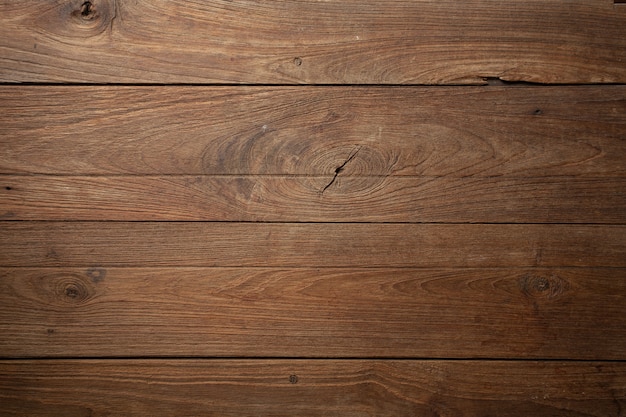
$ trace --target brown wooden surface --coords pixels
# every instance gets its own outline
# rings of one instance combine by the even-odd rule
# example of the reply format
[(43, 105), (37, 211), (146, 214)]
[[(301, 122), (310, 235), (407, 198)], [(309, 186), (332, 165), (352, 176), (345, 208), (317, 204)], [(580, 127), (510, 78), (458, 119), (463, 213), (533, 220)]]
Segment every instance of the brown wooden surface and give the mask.
[(529, 266), (626, 267), (626, 225), (597, 226), (558, 225), (420, 224), (317, 223), (311, 224), (289, 223), (121, 222), (0, 222), (0, 266), (85, 266), (197, 266), (360, 267), (524, 267)]
[(147, 3), (128, 0), (89, 0), (87, 8), (84, 0), (61, 1), (14, 0), (1, 2), (0, 49), (0, 82), (256, 83), (395, 84), (406, 83), (437, 84), (484, 83), (485, 77), (548, 83), (605, 83), (626, 81), (626, 40), (623, 29), (626, 24), (626, 9), (610, 0), (580, 0), (576, 1), (536, 0), (527, 1), (469, 0), (463, 2), (448, 0), (349, 0), (276, 2), (215, 0), (206, 2), (162, 0)]
[(614, 86), (522, 87), (393, 87), (196, 87), (162, 86), (156, 87), (0, 86), (0, 174), (129, 175), (293, 175), (330, 177), (357, 150), (351, 161), (343, 167), (340, 177), (358, 175), (390, 176), (530, 178), (560, 176), (592, 178), (624, 178), (626, 174), (626, 119), (626, 85)]
[(327, 0), (260, 1), (254, 0), (10, 0), (0, 2), (0, 416), (202, 416), (551, 416), (624, 417), (626, 410), (626, 13), (622, 0), (466, 0)]
[(153, 177), (98, 177), (0, 176), (0, 220), (192, 220), (196, 221), (359, 222), (538, 223), (626, 223), (626, 179), (599, 178), (591, 180), (567, 177), (526, 179), (407, 177), (344, 177), (340, 174), (336, 177), (270, 177), (248, 176), (223, 177), (179, 176)]
[(461, 417), (500, 416), (570, 417), (574, 416), (621, 417), (626, 404), (626, 364), (611, 362), (588, 362), (408, 361), (345, 361), (187, 360), (81, 361), (63, 360), (59, 361), (0, 361), (0, 400), (3, 404), (2, 416), (64, 416), (149, 415), (186, 416), (197, 415), (220, 416), (382, 416), (457, 416)]
[(621, 359), (626, 348), (626, 324), (622, 318), (626, 301), (626, 268), (494, 268), (490, 269), (228, 268), (63, 268), (0, 268), (0, 351), (4, 357), (190, 356), (287, 357), (363, 357), (518, 358)]

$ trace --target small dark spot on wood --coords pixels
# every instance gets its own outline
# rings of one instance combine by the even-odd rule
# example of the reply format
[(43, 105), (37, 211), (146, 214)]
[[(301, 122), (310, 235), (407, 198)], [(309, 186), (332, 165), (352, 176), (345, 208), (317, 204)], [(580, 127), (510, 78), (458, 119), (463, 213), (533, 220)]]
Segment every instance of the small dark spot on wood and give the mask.
[(34, 44), (33, 49), (37, 49), (37, 44)]
[(290, 383), (292, 384), (296, 384), (298, 381), (298, 376), (296, 375), (290, 375), (289, 380)]
[(50, 335), (55, 333), (55, 330), (51, 328), (47, 329), (47, 334), (49, 334)]
[(59, 259), (59, 255), (57, 253), (54, 248), (49, 248), (46, 254), (46, 257), (58, 260)]
[(73, 298), (77, 298), (79, 295), (79, 291), (76, 287), (72, 286), (68, 286), (65, 290), (65, 295), (68, 297)]
[(106, 276), (107, 272), (104, 268), (93, 267), (86, 270), (86, 274), (94, 283), (98, 283), (102, 281), (103, 281)]
[(535, 115), (542, 115), (543, 113), (541, 109), (535, 109), (533, 113)]
[(535, 287), (537, 291), (541, 292), (549, 290), (550, 286), (550, 283), (548, 279), (544, 278), (538, 278), (535, 283)]
[(295, 59), (294, 57), (294, 64), (297, 66), (301, 66), (303, 62), (303, 61), (300, 57), (296, 57)]
[(13, 187), (7, 186), (6, 185), (5, 190), (9, 191), (13, 189), (11, 188)]
[(85, 1), (81, 6), (81, 15), (85, 18), (89, 18), (93, 17), (94, 12), (93, 8), (93, 4), (89, 1)]

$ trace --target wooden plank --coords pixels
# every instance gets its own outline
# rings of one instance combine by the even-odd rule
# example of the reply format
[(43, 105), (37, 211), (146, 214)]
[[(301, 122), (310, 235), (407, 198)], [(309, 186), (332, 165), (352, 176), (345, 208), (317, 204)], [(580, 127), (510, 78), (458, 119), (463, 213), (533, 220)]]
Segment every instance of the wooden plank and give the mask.
[(321, 222), (371, 222), (530, 223), (626, 223), (626, 179), (599, 178), (591, 180), (566, 177), (528, 179), (407, 177), (345, 177), (339, 173), (331, 177), (286, 177), (232, 176), (226, 177), (186, 176), (136, 177), (0, 176), (0, 218), (10, 220), (151, 220)]
[(250, 266), (337, 267), (460, 267), (539, 266), (626, 267), (626, 226), (544, 225), (425, 224), (299, 223), (219, 223), (163, 222), (0, 222), (0, 266)]
[(622, 318), (626, 301), (626, 269), (620, 268), (373, 269), (243, 268), (30, 268), (0, 269), (0, 357), (238, 356), (245, 357), (365, 357), (514, 358), (623, 359), (626, 348), (626, 324)]
[(142, 360), (80, 361), (65, 360), (61, 361), (0, 361), (0, 394), (4, 416), (49, 416), (160, 415), (177, 416), (204, 415), (229, 417), (254, 415), (259, 416), (431, 416), (448, 415), (473, 417), (491, 415), (553, 417), (577, 416), (620, 417), (626, 404), (626, 364), (615, 362), (510, 362), (488, 361), (368, 361), (204, 360)]
[(547, 83), (620, 83), (626, 81), (625, 53), (626, 49), (626, 11), (609, 0), (536, 0), (521, 2), (503, 2), (499, 0), (466, 0), (460, 13), (458, 0), (390, 0), (383, 3), (375, 0), (350, 0), (274, 2), (214, 0), (200, 3), (187, 0), (159, 0), (148, 5), (130, 0), (51, 1), (43, 5), (37, 0), (2, 1), (0, 32), (0, 82), (196, 83), (276, 83), (371, 84), (392, 83), (447, 84), (484, 83), (486, 77)]
[(626, 177), (626, 118), (626, 86), (528, 87), (410, 87), (406, 88), (314, 87), (194, 87), (164, 86), (156, 87), (0, 86), (0, 174), (124, 175), (306, 175), (331, 176), (358, 149), (341, 176), (361, 175), (388, 176), (506, 177), (519, 178), (554, 176), (600, 177)]

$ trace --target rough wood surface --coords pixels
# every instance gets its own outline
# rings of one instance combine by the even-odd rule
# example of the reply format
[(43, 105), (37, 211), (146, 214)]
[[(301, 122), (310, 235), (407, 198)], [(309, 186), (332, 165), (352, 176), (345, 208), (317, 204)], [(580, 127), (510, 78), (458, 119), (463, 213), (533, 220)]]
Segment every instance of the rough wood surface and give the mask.
[(0, 220), (192, 220), (196, 221), (361, 222), (536, 223), (626, 223), (626, 179), (582, 179), (566, 177), (528, 179), (405, 177), (344, 177), (340, 174), (327, 177), (182, 177), (178, 176), (156, 177), (96, 177), (0, 176)]
[(285, 357), (379, 357), (621, 359), (626, 348), (626, 324), (622, 318), (626, 299), (626, 268), (600, 268), (390, 269), (227, 268), (0, 268), (0, 357), (194, 356)]
[(150, 415), (185, 416), (200, 415), (232, 417), (247, 416), (367, 416), (392, 417), (403, 416), (514, 417), (525, 416), (548, 417), (621, 417), (626, 406), (626, 364), (621, 363), (458, 361), (317, 361), (221, 360), (81, 361), (64, 360), (60, 361), (0, 361), (0, 400), (3, 404), (2, 416), (69, 416)]
[(162, 86), (158, 87), (0, 86), (0, 174), (127, 175), (308, 175), (332, 177), (352, 154), (352, 160), (343, 166), (341, 175), (416, 176), (535, 178), (549, 176), (626, 178), (626, 119), (626, 86), (526, 87), (279, 87), (196, 87)]
[(533, 266), (626, 267), (626, 225), (588, 226), (567, 225), (411, 224), (332, 223), (231, 223), (155, 222), (0, 222), (0, 266), (268, 266), (321, 267), (516, 267)]
[(395, 84), (406, 83), (439, 84), (484, 83), (486, 77), (547, 83), (613, 83), (626, 81), (626, 35), (626, 10), (611, 0), (580, 0), (573, 2), (546, 0), (517, 1), (481, 0), (454, 1), (450, 0), (350, 0), (265, 2), (253, 0), (229, 1), (158, 0), (147, 3), (128, 0), (79, 0), (63, 1), (13, 0), (0, 3), (0, 82), (256, 83)]
[(623, 0), (387, 0), (206, 0), (0, 0), (0, 416), (260, 416), (623, 417), (626, 409), (626, 81), (626, 6)]

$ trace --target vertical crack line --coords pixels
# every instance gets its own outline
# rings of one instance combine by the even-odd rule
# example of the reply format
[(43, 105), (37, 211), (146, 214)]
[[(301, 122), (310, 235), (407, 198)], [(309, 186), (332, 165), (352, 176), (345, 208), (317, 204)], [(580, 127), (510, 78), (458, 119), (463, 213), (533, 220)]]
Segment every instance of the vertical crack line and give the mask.
[(114, 21), (117, 17), (117, 0), (113, 0), (113, 13), (110, 22), (110, 30), (111, 36), (113, 33), (113, 23)]
[(329, 187), (333, 185), (337, 178), (340, 173), (341, 173), (348, 163), (352, 161), (361, 149), (362, 147), (360, 144), (356, 149), (352, 151), (348, 158), (338, 167), (335, 170), (334, 175), (332, 179), (320, 192), (320, 194), (323, 194)]

